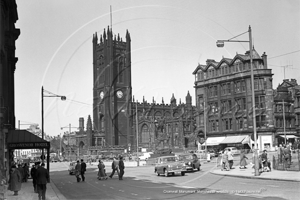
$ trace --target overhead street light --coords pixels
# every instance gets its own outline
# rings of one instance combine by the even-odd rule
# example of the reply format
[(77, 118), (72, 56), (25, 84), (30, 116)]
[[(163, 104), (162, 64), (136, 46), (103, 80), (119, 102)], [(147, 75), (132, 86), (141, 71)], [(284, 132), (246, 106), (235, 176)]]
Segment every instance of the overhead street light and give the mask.
[[(219, 47), (224, 47), (224, 43), (227, 42), (249, 42), (250, 56), (250, 60), (251, 78), (251, 85), (252, 99), (252, 103), (253, 113), (252, 111), (253, 119), (254, 145), (254, 156), (255, 176), (259, 176), (259, 168), (257, 146), (257, 140), (256, 121), (255, 100), (254, 84), (254, 80), (253, 63), (252, 65), (253, 59), (253, 54), (252, 39), (252, 35), (251, 26), (249, 26), (248, 31), (238, 35), (230, 39), (226, 40), (217, 40), (216, 44), (218, 48)], [(249, 41), (233, 40), (231, 40), (241, 35), (246, 34), (244, 33), (249, 33)]]
[[(41, 91), (41, 95), (42, 103), (41, 108), (42, 106), (42, 111), (41, 115), (42, 119), (42, 139), (44, 139), (44, 97), (60, 97), (62, 101), (66, 100), (66, 96), (57, 95), (52, 93), (51, 92), (44, 90), (43, 86), (42, 85)], [(44, 162), (44, 157), (45, 159), (44, 153), (44, 149), (42, 149), (42, 162)], [(48, 169), (49, 171), (49, 161), (47, 158), (47, 163)], [(45, 95), (44, 96), (44, 92), (46, 91), (49, 94)]]

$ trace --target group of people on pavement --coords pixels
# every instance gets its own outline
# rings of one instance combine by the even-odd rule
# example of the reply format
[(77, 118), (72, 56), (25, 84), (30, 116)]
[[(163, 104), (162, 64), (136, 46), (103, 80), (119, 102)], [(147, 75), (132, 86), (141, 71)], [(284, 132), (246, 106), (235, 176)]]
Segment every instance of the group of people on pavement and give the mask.
[[(45, 169), (45, 165), (43, 162), (40, 166), (40, 162), (36, 162), (33, 166), (30, 172), (31, 178), (32, 176), (33, 182), (34, 192), (38, 193), (38, 196), (39, 200), (45, 200), (46, 198), (46, 184), (50, 182), (49, 173), (47, 169)], [(9, 185), (8, 189), (14, 192), (13, 196), (17, 196), (19, 191), (21, 190), (22, 182), (27, 182), (27, 180), (29, 174), (29, 167), (28, 170), (28, 175), (25, 171), (21, 165), (18, 165), (18, 169), (16, 165), (12, 165), (10, 174)], [(25, 180), (24, 177), (25, 176), (27, 177)]]
[[(121, 157), (120, 155), (119, 159), (116, 157), (113, 158), (112, 166), (112, 171), (109, 177), (112, 178), (114, 175), (116, 171), (119, 177), (119, 180), (123, 180), (124, 171), (125, 167), (123, 159), (122, 155)], [(102, 160), (99, 160), (98, 169), (99, 169), (98, 174), (98, 179), (101, 180), (107, 180), (108, 178), (105, 170), (105, 166)]]
[(221, 163), (220, 161), (221, 167), (222, 172), (223, 170), (230, 171), (228, 170), (233, 169), (233, 155), (231, 151), (231, 149), (224, 149), (222, 152), (221, 159)]
[(283, 163), (284, 164), (284, 168), (286, 171), (288, 167), (289, 168), (291, 164), (292, 157), (291, 150), (291, 144), (284, 145), (280, 144), (278, 150), (277, 148), (278, 159), (279, 163)]

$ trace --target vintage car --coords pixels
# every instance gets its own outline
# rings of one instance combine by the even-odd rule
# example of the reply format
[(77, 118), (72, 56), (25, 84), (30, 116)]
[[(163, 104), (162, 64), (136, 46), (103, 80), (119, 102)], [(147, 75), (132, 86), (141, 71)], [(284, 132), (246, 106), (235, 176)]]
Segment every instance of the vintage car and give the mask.
[(179, 160), (179, 161), (183, 161), (184, 162), (186, 166), (186, 170), (189, 171), (197, 170), (200, 171), (200, 165), (201, 167), (200, 161), (197, 156), (196, 154), (179, 154), (181, 155), (177, 155)]
[(75, 162), (72, 162), (70, 163), (68, 171), (69, 171), (69, 175), (71, 175), (75, 174), (75, 167), (77, 163), (78, 162), (73, 161)]
[(186, 171), (186, 167), (184, 162), (180, 161), (179, 160), (177, 156), (161, 156), (163, 157), (159, 157), (156, 159), (155, 168), (154, 172), (159, 176), (160, 174), (164, 174), (166, 177), (172, 174), (173, 175), (180, 173), (183, 177), (184, 176)]

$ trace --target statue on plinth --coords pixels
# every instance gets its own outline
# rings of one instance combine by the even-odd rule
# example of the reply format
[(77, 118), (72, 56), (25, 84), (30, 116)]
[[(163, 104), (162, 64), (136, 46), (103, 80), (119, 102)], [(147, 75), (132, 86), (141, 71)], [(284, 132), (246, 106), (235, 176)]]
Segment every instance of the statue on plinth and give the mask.
[(162, 155), (163, 154), (169, 154), (173, 151), (170, 149), (170, 145), (169, 143), (171, 137), (167, 132), (166, 134), (165, 128), (166, 122), (165, 124), (165, 119), (159, 119), (156, 126), (155, 127), (155, 153)]

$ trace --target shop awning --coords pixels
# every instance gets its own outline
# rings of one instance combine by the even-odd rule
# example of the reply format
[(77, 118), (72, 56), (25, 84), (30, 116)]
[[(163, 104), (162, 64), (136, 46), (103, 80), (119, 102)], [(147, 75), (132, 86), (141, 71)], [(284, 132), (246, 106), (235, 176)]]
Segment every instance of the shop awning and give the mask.
[(250, 136), (246, 136), (244, 140), (243, 139), (242, 144), (249, 144), (250, 147), (250, 144), (254, 144), (254, 142), (251, 138)]
[(8, 134), (7, 142), (8, 144), (8, 148), (11, 149), (37, 149), (50, 148), (50, 142), (49, 142), (45, 140), (26, 130), (10, 130)]
[(225, 138), (222, 142), (219, 143), (221, 144), (233, 144), (242, 143), (243, 141), (247, 136), (248, 135), (244, 135), (242, 136), (229, 136)]
[[(206, 145), (209, 146), (215, 146), (220, 144), (220, 142), (221, 142), (226, 138), (224, 137), (208, 137), (206, 141)], [(205, 144), (204, 142), (203, 146)]]
[(285, 137), (289, 139), (296, 138), (300, 138), (298, 136), (292, 135), (278, 135), (281, 137), (285, 138)]

